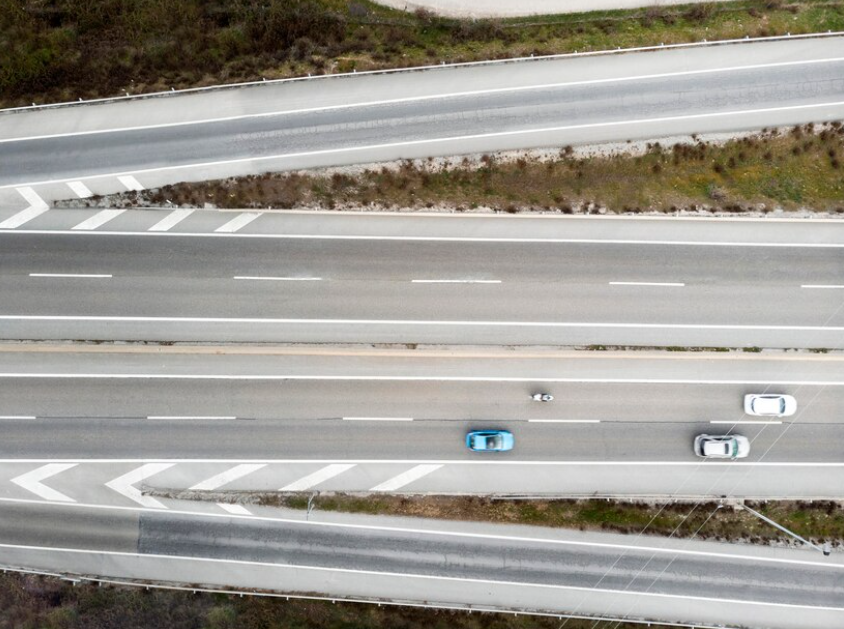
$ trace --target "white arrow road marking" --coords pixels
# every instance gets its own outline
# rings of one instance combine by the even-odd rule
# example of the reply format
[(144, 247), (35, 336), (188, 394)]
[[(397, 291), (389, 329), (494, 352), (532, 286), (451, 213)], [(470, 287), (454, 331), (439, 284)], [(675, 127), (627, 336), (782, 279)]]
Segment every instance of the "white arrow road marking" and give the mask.
[(93, 196), (93, 194), (89, 188), (81, 181), (72, 181), (67, 183), (68, 187), (80, 198), (88, 198)]
[(156, 499), (142, 494), (134, 485), (175, 465), (174, 463), (150, 463), (142, 466), (104, 484), (111, 489), (125, 496), (131, 500), (145, 507), (165, 509), (166, 507)]
[(314, 486), (351, 469), (356, 464), (332, 464), (323, 468), (281, 488), (279, 491), (301, 491), (309, 489)]
[(159, 232), (166, 232), (192, 214), (196, 210), (190, 209), (178, 209), (171, 212), (165, 217), (151, 227), (150, 227), (148, 231)]
[(32, 220), (49, 209), (48, 204), (31, 188), (25, 187), (15, 189), (19, 192), (29, 204), (28, 208), (14, 215), (0, 223), (0, 229), (14, 229)]
[(241, 505), (237, 504), (217, 503), (219, 507), (228, 512), (235, 515), (252, 515), (251, 512)]
[(422, 464), (414, 467), (409, 470), (390, 479), (370, 489), (370, 491), (394, 491), (431, 473), (442, 467), (442, 465)]
[(259, 217), (261, 213), (242, 213), (215, 230), (215, 232), (231, 233), (236, 232)]
[(30, 472), (28, 472), (12, 479), (11, 482), (39, 496), (45, 500), (67, 502), (75, 502), (75, 500), (41, 483), (41, 481), (65, 471), (76, 466), (78, 464), (57, 464), (44, 465)]
[(216, 489), (226, 484), (262, 468), (267, 464), (242, 464), (233, 467), (221, 473), (211, 477), (189, 488), (189, 490), (203, 490), (208, 491)]
[(76, 230), (83, 230), (88, 231), (97, 229), (106, 223), (112, 220), (126, 211), (125, 209), (106, 209), (99, 212), (93, 216), (78, 224), (71, 229)]
[(130, 175), (117, 176), (117, 179), (130, 191), (143, 191), (144, 187), (140, 183), (134, 176)]

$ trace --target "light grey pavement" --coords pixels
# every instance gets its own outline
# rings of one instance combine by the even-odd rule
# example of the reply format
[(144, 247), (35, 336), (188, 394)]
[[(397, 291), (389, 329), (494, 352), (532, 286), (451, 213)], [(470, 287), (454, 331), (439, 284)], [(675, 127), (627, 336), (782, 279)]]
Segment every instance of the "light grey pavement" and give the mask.
[[(844, 222), (608, 220), (486, 217), (271, 215), (252, 231), (208, 238), (201, 232), (147, 232), (35, 233), (13, 230), (0, 234), (0, 287), (6, 297), (0, 305), (1, 338), (12, 339), (262, 342), (577, 345), (594, 344), (836, 348), (844, 336), (841, 278), (844, 271)], [(201, 215), (202, 221), (221, 220), (217, 212)], [(328, 233), (319, 233), (323, 219)]]
[[(405, 520), (315, 513), (304, 523), (301, 514), (262, 510), (262, 517), (203, 516), (183, 511), (171, 513), (92, 511), (74, 506), (28, 506), (8, 507), (2, 524), (4, 544), (0, 545), (3, 565), (54, 571), (151, 580), (220, 587), (271, 590), (363, 598), (573, 613), (740, 626), (819, 629), (840, 626), (844, 613), (839, 603), (844, 586), (840, 553), (825, 558), (813, 551), (760, 548), (707, 542), (591, 534), (557, 530), (470, 523)], [(112, 530), (98, 535), (107, 517)], [(50, 544), (42, 543), (43, 529), (49, 529)], [(42, 524), (31, 528), (32, 519)]]
[(618, 141), (712, 132), (727, 132), (844, 118), (844, 85), (840, 38), (726, 45), (710, 48), (668, 50), (617, 56), (525, 61), (479, 67), (448, 68), (395, 74), (292, 82), (232, 90), (0, 115), (0, 187), (9, 190), (32, 188), (44, 200), (75, 197), (81, 186), (95, 194), (158, 186), (165, 183), (272, 171), (523, 148)]
[[(0, 446), (0, 497), (4, 500), (75, 500), (83, 503), (133, 505), (139, 499), (108, 484), (135, 473), (133, 484), (150, 489), (380, 491), (505, 494), (842, 497), (844, 459), (838, 446), (844, 437), (844, 361), (840, 355), (784, 354), (774, 356), (556, 352), (403, 352), (307, 351), (279, 348), (88, 348), (87, 352), (22, 346), (0, 354), (0, 416), (4, 437)], [(737, 462), (703, 462), (692, 455), (691, 443), (696, 434), (731, 431), (752, 439), (751, 458)], [(755, 419), (742, 414), (741, 403), (745, 392), (789, 392), (798, 398), (798, 414), (791, 418)], [(517, 447), (508, 454), (485, 456), (469, 453), (462, 442), (468, 429), (507, 428), (516, 435)], [(557, 399), (541, 405), (528, 398), (536, 390), (551, 391)]]
[[(522, 0), (518, 2), (506, 0), (374, 0), (379, 4), (393, 8), (412, 12), (421, 9), (432, 11), (439, 15), (452, 17), (487, 18), (503, 17), (501, 18), (537, 15), (545, 15), (641, 8), (645, 7), (700, 3), (702, 1), (688, 0)], [(719, 2), (727, 0), (713, 0)]]

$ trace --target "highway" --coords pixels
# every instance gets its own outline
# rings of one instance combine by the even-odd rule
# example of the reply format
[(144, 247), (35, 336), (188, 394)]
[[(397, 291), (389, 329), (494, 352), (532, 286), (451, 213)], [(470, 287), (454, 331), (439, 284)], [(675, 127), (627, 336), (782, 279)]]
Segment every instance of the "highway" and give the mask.
[(734, 546), (710, 542), (590, 534), (557, 530), (472, 523), (404, 520), (314, 513), (306, 523), (300, 514), (283, 514), (265, 508), (260, 516), (215, 516), (184, 511), (161, 513), (144, 510), (94, 510), (76, 506), (6, 506), (0, 525), (2, 565), (14, 566), (22, 560), (36, 569), (158, 581), (165, 569), (170, 581), (213, 587), (264, 589), (269, 582), (282, 591), (373, 599), (425, 601), (434, 605), (458, 605), (478, 609), (502, 608), (654, 619), (734, 626), (776, 626), (785, 629), (815, 629), (838, 627), (844, 618), (840, 602), (844, 589), (844, 566), (839, 558), (806, 551)]
[(31, 199), (28, 190), (46, 200), (154, 187), (167, 183), (283, 170), (540, 147), (684, 136), (695, 133), (731, 132), (844, 118), (844, 66), (840, 36), (590, 57), (586, 56), (438, 69), (403, 73), (276, 83), (241, 89), (189, 93), (176, 96), (0, 114), (0, 188), (19, 200), (16, 189)]
[[(323, 214), (267, 219), (252, 230), (224, 235), (217, 231), (164, 232), (27, 229), (0, 232), (0, 340), (58, 340), (230, 342), (368, 343), (575, 346), (580, 345), (838, 348), (844, 335), (841, 280), (844, 269), (844, 235), (835, 223), (806, 224), (760, 220), (699, 223), (704, 235), (689, 236), (695, 223), (623, 218), (601, 233), (599, 224), (574, 218), (544, 217), (512, 222), (500, 217), (350, 217), (336, 225)], [(229, 220), (214, 212), (204, 215), (202, 222)], [(425, 234), (406, 238), (418, 225)], [(319, 235), (322, 219), (329, 231)]]

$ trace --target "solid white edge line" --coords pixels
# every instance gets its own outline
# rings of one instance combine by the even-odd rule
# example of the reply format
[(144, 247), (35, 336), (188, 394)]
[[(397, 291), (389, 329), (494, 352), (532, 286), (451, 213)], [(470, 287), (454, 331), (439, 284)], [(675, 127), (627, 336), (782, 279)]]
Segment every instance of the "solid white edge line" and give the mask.
[(601, 420), (593, 419), (528, 419), (527, 421), (530, 423), (583, 423), (594, 424), (601, 423)]
[(4, 416), (0, 416), (0, 420), (32, 420), (36, 419), (36, 416), (26, 416), (6, 415)]
[(231, 279), (238, 280), (269, 281), (320, 281), (324, 278), (318, 277), (290, 277), (258, 276), (235, 276)]
[(343, 417), (342, 419), (345, 421), (397, 421), (408, 422), (413, 421), (413, 418), (405, 417)]
[(801, 288), (810, 289), (844, 289), (844, 285), (801, 285)]
[(664, 282), (637, 282), (615, 281), (611, 281), (608, 285), (629, 286), (643, 286), (666, 287), (684, 287), (686, 283)]
[(783, 424), (783, 421), (765, 421), (743, 420), (732, 421), (726, 420), (712, 420), (710, 424), (740, 425), (779, 425)]
[[(356, 530), (397, 532), (440, 537), (451, 537), (527, 543), (545, 543), (550, 545), (637, 551), (711, 558), (721, 558), (738, 561), (758, 561), (765, 563), (808, 566), (820, 568), (844, 569), (844, 564), (835, 564), (828, 559), (815, 561), (718, 552), (709, 552), (667, 547), (612, 543), (608, 542), (590, 542), (537, 537), (490, 534), (365, 524), (358, 524), (252, 515), (239, 517), (249, 520), (308, 526)], [(76, 503), (56, 502), (32, 499), (0, 497), (0, 502), (24, 504), (60, 508), (77, 508), (107, 511), (111, 510), (160, 514), (162, 510), (140, 506), (108, 505), (89, 503)], [(225, 514), (193, 511), (182, 509), (168, 509), (167, 514), (215, 518), (227, 518), (232, 517)], [(9, 546), (0, 543), (0, 547)], [(746, 549), (734, 548), (738, 551)]]
[(30, 273), (28, 277), (58, 278), (94, 279), (111, 278), (114, 276), (110, 274), (76, 274), (54, 273)]
[(237, 416), (147, 416), (147, 420), (236, 420)]
[(351, 103), (247, 114), (178, 122), (94, 130), (0, 139), (0, 143), (22, 142), (58, 138), (131, 132), (154, 129), (163, 129), (184, 126), (192, 126), (240, 120), (283, 116), (287, 116), (390, 105), (496, 94), (501, 94), (606, 84), (642, 81), (665, 78), (735, 72), (772, 68), (833, 63), (844, 61), (844, 57), (832, 57), (830, 58), (786, 61), (719, 68), (709, 68), (632, 76), (612, 77), (597, 79), (518, 86), (421, 95), (417, 96)]
[[(486, 243), (530, 244), (605, 244), (664, 246), (742, 247), (751, 248), (794, 248), (817, 249), (844, 249), (844, 243), (775, 242), (642, 240), (584, 238), (492, 237), (454, 237), (401, 235), (397, 236), (324, 234), (291, 234), (220, 232), (186, 232), (114, 231), (101, 230), (90, 231), (14, 229), (4, 229), (0, 234), (97, 236), (140, 236), (186, 238), (224, 238), (302, 240), (325, 240), (421, 242)], [(542, 218), (554, 220), (563, 220), (576, 217), (531, 217), (525, 216), (519, 218)], [(602, 217), (603, 220), (628, 217)], [(820, 223), (822, 219), (813, 219)]]
[[(138, 169), (127, 171), (89, 175), (87, 179), (118, 178), (139, 174), (169, 172), (183, 170), (206, 169), (210, 167), (247, 163), (258, 164), (275, 160), (331, 155), (356, 153), (394, 148), (418, 147), (451, 142), (456, 143), (471, 140), (517, 136), (547, 135), (556, 132), (598, 128), (640, 126), (646, 124), (733, 117), (757, 114), (818, 109), (843, 106), (844, 101), (831, 101), (831, 102), (702, 113), (572, 125), (564, 125), (544, 128), (515, 130), (411, 140), (291, 153), (257, 156)], [(6, 189), (63, 183), (71, 180), (67, 178), (1, 185), (0, 190)]]

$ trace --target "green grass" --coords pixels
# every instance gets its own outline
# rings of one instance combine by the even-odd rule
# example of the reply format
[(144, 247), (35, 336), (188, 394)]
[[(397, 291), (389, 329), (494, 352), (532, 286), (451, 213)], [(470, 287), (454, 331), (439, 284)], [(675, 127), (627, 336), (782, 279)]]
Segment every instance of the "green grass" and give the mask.
[[(83, 583), (73, 586), (57, 579), (7, 573), (0, 575), (0, 629), (559, 629), (560, 619), (489, 613), (469, 613), (452, 611), (320, 601), (235, 596), (109, 586), (104, 587)], [(639, 629), (643, 625), (575, 620), (565, 622), (566, 629)], [(653, 629), (660, 629), (661, 625), (652, 624)]]
[(406, 14), (362, 0), (183, 0), (174, 3), (168, 0), (0, 0), (0, 107), (145, 92), (240, 81), (411, 66), (580, 51), (722, 39), (844, 30), (844, 0), (762, 0), (498, 20), (461, 20), (440, 18), (425, 12)]
[(370, 169), (356, 175), (313, 173), (272, 174), (193, 184), (177, 184), (150, 193), (124, 195), (121, 203), (163, 205), (167, 203), (203, 206), (204, 202), (227, 208), (289, 208), (305, 206), (339, 209), (374, 205), (381, 208), (440, 208), (463, 211), (483, 206), (507, 213), (542, 210), (573, 214), (597, 206), (614, 213), (667, 212), (703, 208), (736, 214), (805, 208), (844, 215), (844, 126), (836, 122), (829, 125), (805, 125), (784, 133), (767, 132), (721, 144), (692, 141), (665, 148), (655, 143), (642, 155), (578, 157), (567, 146), (552, 160), (521, 158), (506, 162), (495, 156), (483, 156), (479, 165), (457, 158), (444, 165), (433, 160), (403, 163), (397, 168)]

